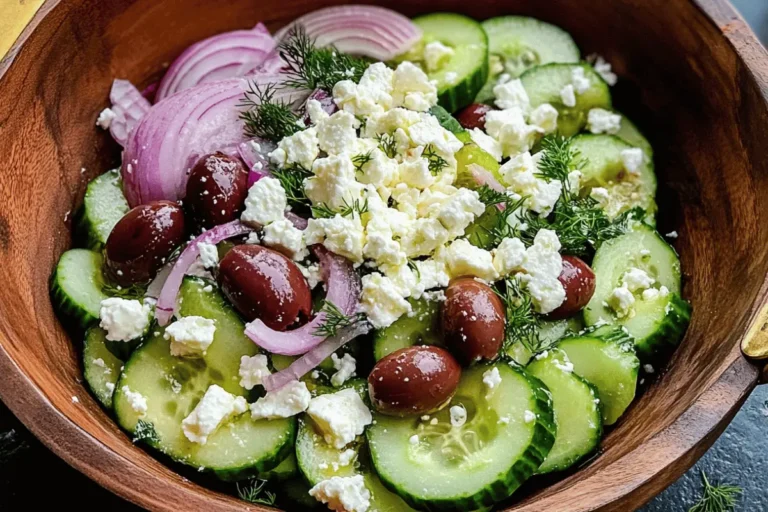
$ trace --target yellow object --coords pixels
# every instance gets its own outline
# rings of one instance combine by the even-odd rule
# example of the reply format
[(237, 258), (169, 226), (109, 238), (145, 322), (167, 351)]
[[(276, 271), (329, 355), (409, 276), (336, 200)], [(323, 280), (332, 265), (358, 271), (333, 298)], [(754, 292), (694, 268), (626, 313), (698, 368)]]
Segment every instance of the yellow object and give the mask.
[(0, 0), (0, 59), (4, 56), (29, 22), (44, 2), (44, 0)]
[(768, 304), (764, 304), (745, 337), (742, 339), (742, 352), (748, 357), (754, 359), (768, 359)]

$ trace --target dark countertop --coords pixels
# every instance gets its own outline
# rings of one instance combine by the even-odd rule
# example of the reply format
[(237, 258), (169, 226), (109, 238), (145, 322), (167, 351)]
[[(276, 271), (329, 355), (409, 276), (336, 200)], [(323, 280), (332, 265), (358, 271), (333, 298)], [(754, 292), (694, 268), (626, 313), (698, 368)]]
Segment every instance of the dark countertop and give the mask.
[[(50, 452), (0, 403), (0, 510), (9, 511), (52, 509), (77, 503), (81, 511), (108, 510), (112, 512), (135, 511), (139, 509), (114, 496), (73, 469)], [(729, 427), (702, 459), (682, 477), (641, 510), (645, 512), (686, 512), (700, 495), (702, 487), (700, 473), (705, 470), (711, 482), (726, 483), (741, 486), (744, 491), (736, 510), (746, 512), (768, 511), (768, 450), (768, 385), (755, 390)], [(733, 0), (764, 42), (768, 44), (768, 0)]]

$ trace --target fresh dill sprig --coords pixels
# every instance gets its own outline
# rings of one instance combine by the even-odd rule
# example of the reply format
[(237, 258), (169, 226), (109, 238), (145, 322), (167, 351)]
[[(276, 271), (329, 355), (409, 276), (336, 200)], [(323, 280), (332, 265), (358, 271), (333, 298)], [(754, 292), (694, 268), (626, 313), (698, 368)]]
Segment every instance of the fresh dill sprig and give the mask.
[(332, 301), (324, 300), (320, 313), (325, 313), (325, 318), (323, 322), (312, 334), (319, 337), (331, 337), (336, 335), (340, 329), (354, 325), (358, 323), (366, 321), (366, 317), (364, 313), (359, 313), (349, 316), (345, 314)]
[(504, 191), (497, 191), (487, 185), (484, 185), (477, 189), (480, 201), (484, 203), (487, 206), (495, 206), (501, 204), (506, 205), (512, 198)]
[(286, 64), (288, 78), (284, 82), (286, 86), (308, 90), (323, 89), (330, 92), (336, 83), (342, 80), (351, 80), (358, 84), (368, 64), (366, 60), (342, 53), (331, 47), (323, 48), (317, 48), (314, 41), (307, 34), (303, 26), (296, 26), (289, 31), (287, 36), (278, 46), (278, 51)]
[(698, 502), (691, 507), (688, 512), (729, 512), (735, 509), (737, 498), (742, 494), (742, 490), (739, 486), (725, 485), (712, 485), (709, 481), (705, 473), (701, 471), (702, 482), (704, 487), (702, 495)]
[(428, 144), (424, 149), (422, 156), (428, 160), (428, 168), (431, 174), (437, 175), (449, 166), (448, 162), (441, 156), (437, 152), (433, 144)]
[(236, 485), (238, 497), (242, 500), (251, 503), (269, 505), (274, 505), (277, 497), (275, 493), (264, 489), (268, 482), (265, 480), (255, 479), (252, 482), (241, 487), (239, 483)]
[(373, 160), (373, 155), (372, 157), (373, 150), (360, 154), (354, 156), (351, 160), (354, 165), (356, 172), (363, 172), (363, 167), (367, 164)]
[(523, 287), (519, 280), (515, 278), (504, 279), (504, 287), (495, 286), (494, 290), (504, 303), (506, 321), (505, 326), (505, 337), (502, 349), (503, 353), (516, 342), (521, 342), (527, 349), (533, 353), (541, 351), (541, 340), (539, 336), (539, 319), (533, 308), (532, 297)]
[(348, 203), (346, 199), (344, 199), (344, 205), (338, 210), (334, 210), (324, 203), (310, 207), (314, 218), (332, 218), (338, 215), (344, 217), (356, 214), (359, 216), (369, 211), (368, 198), (364, 200), (356, 199), (352, 204)]
[(376, 135), (376, 140), (378, 141), (378, 145), (379, 149), (383, 152), (390, 158), (395, 158), (397, 154), (397, 142), (393, 134), (389, 134), (385, 133), (385, 134)]
[(417, 265), (415, 260), (408, 258), (407, 260), (407, 264), (408, 266), (413, 272), (417, 277), (417, 279), (421, 279), (420, 271), (418, 265)]
[(136, 299), (141, 300), (146, 296), (147, 285), (138, 283), (125, 287), (112, 283), (107, 280), (106, 279), (102, 289), (105, 294), (110, 297), (118, 297), (126, 299)]
[(139, 419), (135, 428), (133, 442), (136, 443), (142, 441), (150, 443), (158, 443), (159, 439), (153, 423)]
[(313, 175), (312, 172), (297, 164), (293, 164), (287, 167), (271, 169), (272, 176), (278, 180), (285, 191), (289, 205), (300, 208), (308, 208), (311, 204), (304, 190), (304, 180)]
[(246, 108), (240, 115), (245, 124), (245, 134), (250, 137), (260, 137), (277, 142), (288, 136), (292, 135), (303, 129), (301, 119), (288, 105), (281, 101), (275, 101), (274, 97), (277, 87), (273, 84), (262, 87), (252, 82), (239, 106)]
[(537, 176), (547, 181), (560, 181), (563, 185), (562, 198), (567, 201), (572, 199), (578, 192), (578, 190), (570, 190), (570, 185), (569, 174), (574, 171), (580, 171), (586, 164), (586, 160), (580, 158), (580, 153), (572, 148), (572, 139), (557, 135), (551, 135), (544, 138), (541, 143), (542, 149), (542, 155), (537, 165), (538, 169)]
[(505, 238), (512, 238), (520, 235), (515, 226), (517, 223), (510, 222), (510, 218), (523, 207), (527, 196), (521, 197), (516, 199), (505, 192), (495, 191), (486, 184), (478, 189), (479, 199), (488, 207), (498, 208), (497, 212), (490, 209), (490, 213), (483, 214), (488, 215), (493, 214), (493, 224), (489, 227), (479, 224), (485, 234), (484, 238), (487, 238), (487, 242), (483, 244), (489, 247), (495, 247)]

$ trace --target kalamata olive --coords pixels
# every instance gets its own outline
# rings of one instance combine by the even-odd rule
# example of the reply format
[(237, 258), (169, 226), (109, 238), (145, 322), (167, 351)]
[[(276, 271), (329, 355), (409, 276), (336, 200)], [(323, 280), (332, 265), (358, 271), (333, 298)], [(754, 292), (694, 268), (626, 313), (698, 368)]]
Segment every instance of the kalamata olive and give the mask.
[(492, 359), (497, 356), (504, 340), (504, 308), (501, 300), (490, 287), (470, 277), (460, 277), (451, 282), (445, 292), (446, 299), (441, 305), (441, 323), (445, 344), (461, 363), (468, 364), (483, 359)]
[(468, 106), (458, 113), (457, 119), (462, 126), (467, 129), (470, 130), (477, 128), (484, 130), (486, 119), (486, 113), (494, 109), (491, 106), (483, 104), (476, 103)]
[(242, 211), (247, 194), (247, 182), (248, 172), (240, 160), (218, 152), (201, 157), (191, 170), (187, 183), (184, 204), (197, 228), (203, 228), (208, 229), (220, 224), (226, 223), (236, 219)]
[(138, 283), (144, 283), (152, 279), (176, 248), (182, 244), (185, 238), (185, 223), (183, 211), (177, 203), (169, 201), (155, 201), (134, 208), (118, 221), (107, 239), (105, 265), (107, 276), (118, 285), (127, 286)]
[(308, 283), (297, 266), (288, 258), (279, 252), (256, 245), (240, 245), (231, 249), (220, 262), (218, 277), (219, 283), (224, 293), (248, 322), (259, 318), (269, 327), (276, 330), (284, 330), (308, 319), (312, 309), (312, 298)]
[(434, 346), (426, 346), (416, 345), (396, 351), (379, 360), (368, 377), (368, 387), (371, 401), (377, 411), (387, 415), (402, 416), (431, 413), (446, 405), (456, 391), (461, 375), (461, 367), (451, 354), (444, 349)]
[(573, 315), (584, 308), (593, 296), (596, 284), (595, 279), (595, 275), (592, 270), (584, 261), (577, 257), (567, 255), (562, 257), (562, 269), (558, 279), (564, 287), (566, 296), (564, 302), (556, 309), (547, 315), (552, 319), (560, 319), (569, 317)]

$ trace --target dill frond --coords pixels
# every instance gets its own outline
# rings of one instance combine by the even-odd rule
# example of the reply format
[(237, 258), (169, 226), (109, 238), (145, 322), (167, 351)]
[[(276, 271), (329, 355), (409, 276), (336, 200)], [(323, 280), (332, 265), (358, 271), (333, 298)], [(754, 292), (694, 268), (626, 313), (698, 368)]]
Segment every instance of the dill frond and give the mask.
[(273, 505), (275, 504), (277, 497), (275, 493), (264, 489), (268, 482), (265, 480), (255, 479), (250, 484), (246, 484), (242, 486), (238, 483), (236, 486), (238, 496), (241, 500), (256, 504)]
[(251, 83), (249, 88), (239, 106), (247, 109), (239, 114), (245, 125), (245, 132), (248, 137), (259, 137), (277, 142), (288, 136), (295, 134), (303, 129), (301, 119), (288, 105), (281, 101), (274, 101), (274, 95), (278, 87), (271, 83), (264, 87)]
[(437, 152), (432, 144), (428, 144), (424, 149), (422, 156), (428, 160), (428, 168), (431, 174), (437, 175), (450, 165), (448, 163), (442, 156), (440, 156)]
[(505, 308), (505, 338), (502, 348), (503, 353), (515, 342), (521, 342), (531, 353), (536, 353), (542, 350), (539, 334), (539, 318), (533, 308), (532, 297), (523, 287), (519, 280), (515, 278), (506, 278), (503, 283), (503, 287), (495, 286), (494, 291), (501, 298)]
[(702, 482), (704, 487), (701, 498), (690, 508), (688, 512), (729, 512), (735, 509), (737, 499), (742, 494), (742, 490), (739, 486), (725, 485), (712, 485), (709, 481), (705, 473), (701, 471)]
[(375, 137), (378, 143), (379, 149), (383, 152), (390, 158), (394, 158), (397, 154), (397, 143), (393, 134), (380, 134)]
[(340, 329), (354, 325), (358, 323), (366, 321), (367, 319), (364, 313), (359, 313), (349, 316), (345, 315), (332, 301), (324, 300), (320, 313), (325, 313), (325, 318), (323, 322), (312, 334), (319, 337), (332, 337), (336, 335)]
[(313, 175), (312, 172), (297, 164), (292, 165), (284, 168), (272, 168), (272, 176), (278, 180), (285, 191), (288, 203), (293, 207), (302, 208), (307, 208), (312, 205), (306, 195), (304, 188), (304, 180)]

